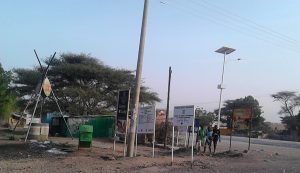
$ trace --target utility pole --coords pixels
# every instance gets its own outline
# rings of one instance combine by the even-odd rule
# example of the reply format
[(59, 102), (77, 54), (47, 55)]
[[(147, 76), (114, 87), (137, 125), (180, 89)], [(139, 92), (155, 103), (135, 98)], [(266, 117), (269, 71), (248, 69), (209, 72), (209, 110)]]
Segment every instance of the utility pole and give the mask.
[(171, 75), (172, 74), (171, 65), (169, 68), (169, 74), (168, 85), (168, 89), (167, 104), (166, 116), (165, 125), (165, 136), (164, 147), (166, 147), (167, 139), (168, 123), (169, 108), (170, 92)]
[(127, 147), (127, 156), (129, 157), (133, 157), (134, 151), (135, 136), (136, 130), (136, 122), (138, 114), (139, 100), (140, 91), (141, 79), (142, 69), (144, 54), (144, 47), (146, 31), (147, 18), (148, 8), (148, 0), (144, 0), (144, 4), (143, 17), (141, 30), (138, 57), (136, 73), (135, 89), (134, 96), (134, 102), (133, 115), (131, 116), (130, 125), (129, 141)]

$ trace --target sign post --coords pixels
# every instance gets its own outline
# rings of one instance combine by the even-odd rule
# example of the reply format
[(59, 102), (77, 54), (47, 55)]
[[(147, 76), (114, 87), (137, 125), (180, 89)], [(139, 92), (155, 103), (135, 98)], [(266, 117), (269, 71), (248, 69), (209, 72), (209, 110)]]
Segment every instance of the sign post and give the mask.
[[(182, 127), (183, 126), (192, 126), (193, 129), (192, 130), (193, 132), (192, 143), (194, 143), (194, 128), (195, 110), (194, 105), (190, 105), (188, 106), (175, 106), (174, 109), (173, 127), (172, 144), (172, 164), (173, 162), (173, 157), (174, 139), (174, 126)], [(193, 144), (192, 146), (191, 161), (193, 165)]]
[(230, 142), (229, 151), (231, 151), (232, 135), (233, 127), (233, 121), (232, 117), (234, 116), (231, 116), (230, 125), (230, 129), (231, 127), (230, 132)]
[(171, 166), (173, 164), (174, 158), (174, 124), (172, 127), (172, 146), (171, 159)]
[[(153, 132), (153, 141), (152, 139), (153, 145), (153, 151), (152, 156), (154, 159), (155, 153), (155, 143), (156, 139), (155, 141), (156, 134), (155, 131), (156, 127), (155, 129), (156, 123), (156, 114), (154, 114), (154, 120), (153, 127), (154, 131)], [(154, 109), (155, 111), (155, 108)]]
[(249, 122), (250, 123), (249, 128), (249, 138), (248, 151), (250, 150), (250, 143), (251, 135), (252, 123), (253, 111), (253, 107), (251, 107), (251, 116)]
[[(137, 128), (137, 134), (153, 134), (153, 138), (152, 140), (153, 146), (152, 153), (152, 157), (154, 157), (155, 138), (155, 131), (156, 113), (155, 106), (147, 106), (145, 107), (141, 107), (139, 108), (139, 112)], [(136, 147), (137, 149), (137, 146)]]
[[(195, 126), (195, 113), (194, 112), (193, 116), (192, 132), (192, 147), (191, 162), (191, 166), (193, 166), (194, 154), (194, 148), (193, 150), (194, 146), (194, 140), (195, 142), (194, 138)], [(195, 110), (193, 107), (194, 110), (192, 111), (195, 112)]]
[(130, 98), (130, 89), (128, 90), (119, 91), (118, 101), (117, 112), (115, 130), (114, 141), (114, 145), (113, 147), (114, 151), (113, 151), (115, 154), (115, 148), (117, 133), (122, 134), (124, 134), (124, 146), (123, 153), (124, 151), (124, 156), (125, 158), (126, 147), (127, 129), (128, 112), (129, 108)]
[(186, 127), (185, 136), (185, 145), (184, 145), (187, 149), (188, 145), (187, 147), (188, 134), (188, 126)]
[[(234, 109), (232, 119), (233, 127), (231, 128), (244, 129), (248, 129), (249, 140), (248, 147), (248, 151), (250, 148), (250, 144), (251, 132), (251, 128), (253, 112), (252, 108), (240, 108), (238, 109)], [(230, 150), (231, 148), (231, 142), (230, 144)]]

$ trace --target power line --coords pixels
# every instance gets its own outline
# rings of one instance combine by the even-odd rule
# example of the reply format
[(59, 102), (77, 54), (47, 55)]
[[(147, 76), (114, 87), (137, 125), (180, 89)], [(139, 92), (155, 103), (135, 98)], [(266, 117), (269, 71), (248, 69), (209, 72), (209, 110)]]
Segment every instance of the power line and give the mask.
[[(164, 5), (171, 7), (175, 9), (180, 12), (186, 11), (185, 12), (184, 14), (192, 15), (194, 17), (203, 19), (213, 23), (217, 25), (222, 25), (230, 29), (238, 32), (249, 37), (252, 36), (255, 38), (264, 42), (267, 42), (273, 45), (281, 48), (284, 47), (289, 50), (295, 52), (300, 53), (299, 49), (295, 47), (290, 47), (294, 45), (288, 45), (284, 43), (286, 43), (285, 41), (282, 45), (283, 40), (278, 40), (278, 38), (276, 37), (278, 41), (279, 42), (274, 42), (274, 36), (267, 35), (267, 39), (265, 34), (263, 37), (261, 33), (255, 33), (256, 30), (252, 28), (252, 29), (243, 25), (238, 24), (231, 20), (225, 18), (225, 20), (221, 20), (213, 15), (211, 16), (204, 15), (200, 12), (199, 14), (199, 9), (195, 9), (195, 7), (194, 6), (190, 7), (185, 6), (188, 4), (178, 4), (180, 5), (174, 3), (174, 0), (173, 0), (171, 4), (171, 1), (168, 1), (168, 4), (165, 0), (164, 2), (160, 1), (161, 4)], [(244, 30), (247, 30), (251, 32), (247, 32)], [(229, 23), (233, 23), (231, 24), (229, 26)]]
[[(207, 16), (206, 14), (206, 17), (213, 19), (219, 22), (222, 22), (223, 25), (227, 27), (230, 27), (238, 32), (242, 33), (248, 36), (251, 35), (256, 38), (260, 40), (268, 42), (273, 44), (274, 45), (281, 47), (281, 48), (284, 47), (286, 48), (294, 51), (300, 53), (299, 51), (299, 47), (295, 47), (295, 45), (289, 45), (285, 44), (288, 42), (282, 42), (284, 41), (280, 40), (277, 39), (277, 42), (274, 42), (274, 38), (276, 39), (276, 38), (271, 36), (269, 35), (262, 35), (262, 33), (257, 33), (257, 29), (253, 29), (253, 27), (251, 27), (243, 25), (239, 22), (238, 23), (227, 18), (223, 18), (224, 14), (222, 14), (221, 19), (220, 19), (213, 14), (211, 16)], [(192, 7), (187, 7), (197, 12), (198, 14), (202, 12), (203, 11), (199, 11), (199, 9), (195, 8), (195, 5), (190, 6)], [(245, 30), (251, 31), (249, 32), (245, 32)], [(206, 6), (204, 9), (207, 10)], [(231, 23), (230, 25), (228, 24)], [(208, 12), (210, 12), (209, 10)], [(256, 35), (255, 33), (256, 31)], [(294, 47), (291, 47), (292, 46)]]
[(280, 33), (262, 25), (255, 22), (249, 19), (242, 16), (236, 14), (231, 11), (216, 5), (211, 3), (211, 2), (205, 0), (197, 1), (191, 0), (195, 3), (200, 5), (200, 3), (202, 3), (206, 4), (206, 7), (213, 9), (219, 13), (232, 19), (233, 20), (243, 23), (248, 26), (256, 29), (260, 31), (265, 33), (270, 34), (275, 37), (282, 40), (286, 41), (296, 46), (299, 46), (299, 41), (296, 40), (286, 35)]

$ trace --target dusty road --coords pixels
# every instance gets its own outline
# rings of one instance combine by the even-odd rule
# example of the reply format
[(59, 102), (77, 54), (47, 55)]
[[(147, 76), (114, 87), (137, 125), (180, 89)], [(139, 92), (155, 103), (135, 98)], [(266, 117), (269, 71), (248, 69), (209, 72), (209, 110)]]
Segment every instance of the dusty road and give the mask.
[[(211, 173), (215, 172), (230, 173), (238, 172), (245, 173), (260, 173), (300, 173), (300, 149), (296, 147), (299, 143), (293, 144), (288, 142), (284, 144), (280, 141), (271, 141), (280, 146), (273, 145), (265, 141), (261, 144), (257, 141), (251, 144), (251, 150), (247, 153), (242, 152), (247, 149), (248, 145), (244, 138), (234, 138), (232, 145), (232, 153), (226, 153), (229, 146), (229, 142), (225, 136), (222, 141), (217, 148), (217, 153), (211, 156), (207, 154), (195, 155), (193, 167), (191, 167), (191, 163), (190, 150), (177, 150), (174, 154), (174, 162), (171, 166), (171, 153), (169, 149), (155, 148), (155, 158), (152, 158), (152, 148), (147, 146), (138, 146), (138, 157), (131, 158), (123, 157), (123, 143), (117, 143), (117, 151), (115, 155), (112, 154), (112, 142), (107, 140), (94, 140), (92, 150), (77, 150), (77, 140), (72, 140), (68, 138), (51, 138), (56, 147), (67, 146), (70, 152), (66, 154), (57, 155), (55, 154), (45, 154), (41, 152), (30, 154), (33, 150), (39, 149), (34, 147), (26, 147), (24, 143), (19, 141), (10, 141), (0, 137), (0, 155), (5, 156), (0, 158), (0, 173), (7, 173), (63, 173), (77, 172), (86, 173), (111, 172), (170, 172), (174, 173), (185, 172), (204, 172)], [(9, 157), (10, 153), (14, 154), (14, 157)], [(16, 148), (16, 144), (23, 146)]]

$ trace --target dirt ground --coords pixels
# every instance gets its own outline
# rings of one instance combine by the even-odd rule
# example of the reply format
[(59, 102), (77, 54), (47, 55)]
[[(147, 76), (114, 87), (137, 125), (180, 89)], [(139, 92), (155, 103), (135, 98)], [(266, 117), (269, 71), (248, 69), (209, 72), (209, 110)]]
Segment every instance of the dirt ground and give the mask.
[[(174, 173), (185, 172), (205, 172), (210, 173), (215, 172), (230, 173), (234, 172), (249, 173), (257, 173), (261, 172), (266, 173), (300, 173), (300, 149), (253, 144), (249, 152), (245, 153), (245, 148), (246, 150), (249, 144), (242, 142), (232, 142), (232, 151), (228, 153), (229, 141), (223, 141), (219, 144), (216, 154), (212, 155), (206, 154), (195, 155), (193, 166), (191, 164), (191, 150), (179, 149), (174, 152), (174, 161), (171, 165), (171, 150), (158, 147), (155, 148), (155, 157), (152, 159), (152, 150), (151, 146), (139, 145), (137, 156), (132, 158), (123, 157), (123, 143), (117, 143), (116, 148), (116, 153), (113, 155), (113, 143), (109, 140), (102, 140), (94, 139), (92, 149), (77, 149), (78, 143), (78, 139), (63, 138), (55, 137), (50, 138), (51, 143), (25, 142), (18, 140), (9, 140), (9, 135), (7, 131), (0, 129), (0, 173), (42, 173), (74, 173), (78, 172), (83, 173), (116, 172), (170, 172)], [(48, 153), (48, 151), (54, 148), (65, 153), (63, 154)]]

